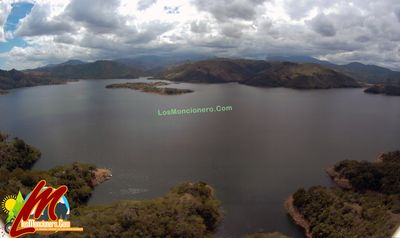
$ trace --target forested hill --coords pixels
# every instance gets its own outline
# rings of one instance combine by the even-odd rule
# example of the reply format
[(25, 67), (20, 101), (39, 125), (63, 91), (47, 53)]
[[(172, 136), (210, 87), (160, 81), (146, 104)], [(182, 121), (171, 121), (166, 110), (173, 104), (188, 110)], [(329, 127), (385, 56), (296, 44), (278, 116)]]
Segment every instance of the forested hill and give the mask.
[(62, 84), (66, 82), (66, 80), (60, 79), (55, 77), (48, 73), (44, 72), (24, 72), (13, 69), (9, 71), (0, 70), (0, 92), (3, 91), (15, 88), (25, 87), (29, 87), (41, 85)]
[(301, 64), (286, 62), (269, 62), (261, 60), (229, 59), (216, 59), (200, 61), (191, 63), (191, 62), (169, 67), (162, 75), (166, 80), (199, 83), (212, 83), (235, 82), (248, 85), (267, 87), (286, 87), (300, 89), (323, 89), (334, 88), (359, 87), (359, 84), (352, 78), (336, 71), (316, 64)]
[(358, 62), (353, 62), (346, 64), (335, 64), (331, 62), (317, 59), (312, 57), (299, 55), (294, 55), (292, 56), (272, 56), (266, 57), (268, 61), (286, 62), (305, 63), (312, 63), (321, 65), (335, 70), (345, 74), (361, 82), (368, 83), (377, 84), (391, 82), (400, 82), (400, 72), (396, 71), (383, 67), (375, 65), (369, 64), (365, 64)]

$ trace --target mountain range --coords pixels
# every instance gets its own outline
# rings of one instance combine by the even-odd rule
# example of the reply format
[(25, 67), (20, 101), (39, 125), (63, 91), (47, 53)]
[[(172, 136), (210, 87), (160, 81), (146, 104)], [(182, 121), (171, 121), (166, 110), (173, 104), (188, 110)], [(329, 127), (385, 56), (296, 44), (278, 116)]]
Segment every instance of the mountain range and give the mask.
[[(126, 78), (136, 78), (142, 76), (165, 76), (171, 80), (199, 82), (204, 81), (211, 82), (239, 82), (244, 84), (260, 86), (279, 86), (299, 88), (323, 88), (349, 86), (355, 85), (349, 78), (361, 83), (384, 83), (390, 81), (400, 81), (400, 72), (395, 71), (374, 65), (367, 65), (359, 63), (340, 65), (306, 56), (270, 56), (264, 60), (229, 59), (223, 60), (205, 55), (187, 54), (179, 54), (181, 55), (163, 56), (149, 55), (111, 60), (101, 60), (93, 62), (87, 62), (75, 59), (58, 64), (52, 64), (33, 69), (19, 71), (14, 69), (9, 71), (0, 70), (0, 89), (5, 90), (22, 87), (51, 84), (59, 84), (74, 79), (103, 79)], [(183, 79), (179, 77), (173, 78), (171, 73), (178, 70), (184, 71), (187, 76), (194, 78)], [(211, 73), (206, 77), (200, 78), (201, 70), (192, 70), (196, 67), (206, 67)], [(306, 83), (306, 78), (311, 79), (310, 74), (315, 81)]]

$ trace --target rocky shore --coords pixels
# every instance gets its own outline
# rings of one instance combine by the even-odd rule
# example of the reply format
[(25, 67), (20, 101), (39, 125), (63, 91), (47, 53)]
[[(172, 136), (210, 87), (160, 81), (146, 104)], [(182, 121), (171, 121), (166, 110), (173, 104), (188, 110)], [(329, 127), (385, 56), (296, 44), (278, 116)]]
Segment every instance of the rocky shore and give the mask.
[(98, 168), (97, 169), (93, 171), (93, 173), (92, 186), (96, 186), (108, 180), (112, 177), (112, 173), (110, 169)]
[(310, 229), (310, 224), (298, 210), (294, 205), (294, 199), (292, 194), (285, 202), (285, 207), (287, 212), (294, 222), (297, 225), (303, 228), (305, 232), (305, 236), (308, 238), (312, 238), (311, 227)]
[[(328, 175), (334, 182), (337, 186), (343, 189), (349, 190), (353, 189), (353, 187), (348, 179), (344, 178), (340, 173), (335, 170), (335, 166), (331, 166), (325, 169), (325, 170)], [(375, 161), (372, 162), (374, 163), (379, 163), (383, 162), (384, 156), (386, 154), (382, 153), (379, 155), (378, 155)]]
[(340, 173), (339, 173), (336, 171), (334, 166), (331, 166), (325, 169), (325, 170), (329, 177), (334, 181), (337, 186), (343, 189), (349, 190), (352, 189), (352, 186), (349, 180), (345, 178), (341, 177)]

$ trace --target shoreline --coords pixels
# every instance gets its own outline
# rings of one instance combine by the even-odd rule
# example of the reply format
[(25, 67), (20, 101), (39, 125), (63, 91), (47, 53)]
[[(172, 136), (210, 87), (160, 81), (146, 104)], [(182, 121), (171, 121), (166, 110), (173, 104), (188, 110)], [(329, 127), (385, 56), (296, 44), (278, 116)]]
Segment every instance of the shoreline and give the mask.
[[(325, 171), (327, 174), (339, 188), (346, 190), (350, 190), (354, 188), (353, 187), (351, 184), (350, 180), (343, 177), (341, 175), (339, 172), (335, 171), (335, 165), (333, 165), (326, 168), (325, 167)], [(374, 161), (371, 162), (374, 163), (382, 163), (383, 161), (383, 159), (384, 153), (380, 153)]]
[(298, 210), (294, 205), (294, 200), (293, 195), (290, 195), (288, 199), (285, 202), (285, 208), (288, 214), (297, 226), (301, 227), (304, 231), (307, 238), (312, 238), (312, 234), (310, 228), (310, 224)]

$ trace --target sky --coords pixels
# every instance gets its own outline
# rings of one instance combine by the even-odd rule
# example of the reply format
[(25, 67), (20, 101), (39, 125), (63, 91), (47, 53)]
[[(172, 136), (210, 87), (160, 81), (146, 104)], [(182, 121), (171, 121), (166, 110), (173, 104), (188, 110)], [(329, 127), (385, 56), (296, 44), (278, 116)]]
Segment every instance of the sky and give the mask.
[(33, 68), (53, 63), (59, 63), (72, 59), (91, 61), (102, 59), (126, 58), (141, 55), (170, 55), (184, 53), (204, 54), (222, 57), (238, 57), (263, 59), (268, 55), (307, 55), (341, 64), (356, 61), (368, 64), (375, 64), (400, 71), (400, 1), (396, 0), (214, 0), (27, 0), (0, 0), (0, 69), (20, 69)]

